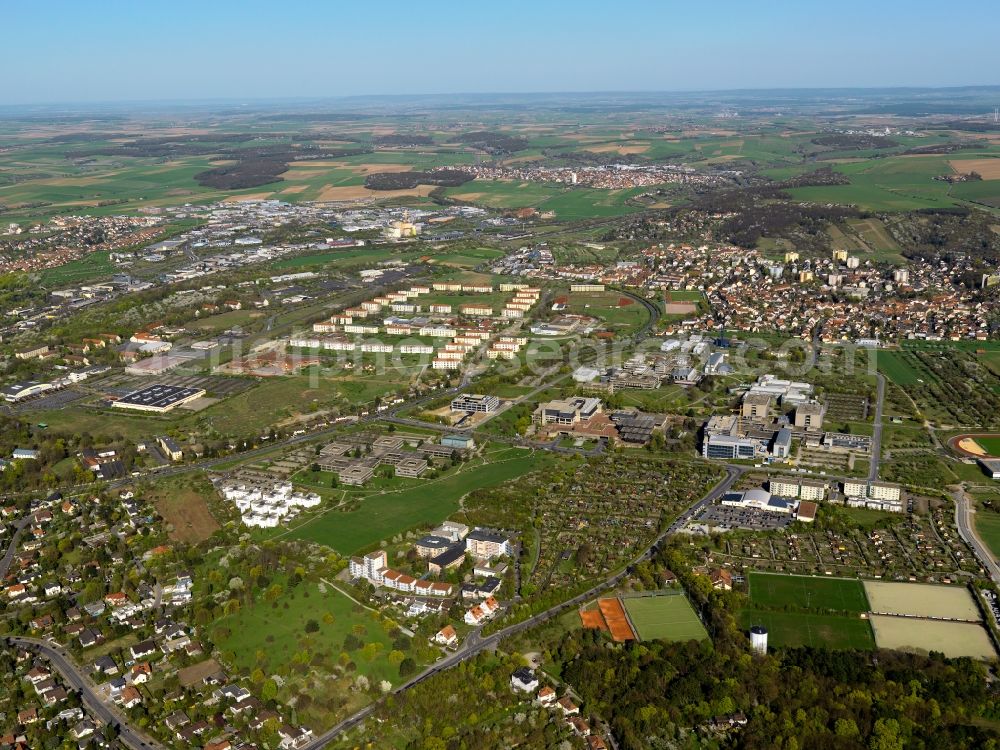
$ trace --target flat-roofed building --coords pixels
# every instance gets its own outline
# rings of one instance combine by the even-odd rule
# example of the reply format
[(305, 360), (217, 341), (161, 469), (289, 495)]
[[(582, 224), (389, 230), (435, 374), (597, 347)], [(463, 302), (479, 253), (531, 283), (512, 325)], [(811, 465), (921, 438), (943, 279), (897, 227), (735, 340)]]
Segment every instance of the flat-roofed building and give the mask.
[(745, 418), (756, 419), (760, 420), (767, 419), (770, 413), (772, 399), (769, 394), (759, 393), (748, 393), (744, 398), (742, 404), (741, 415)]
[(782, 477), (773, 477), (769, 479), (769, 489), (772, 495), (790, 498), (798, 498), (800, 489), (799, 480), (797, 479)]
[(807, 402), (796, 406), (795, 411), (794, 423), (796, 427), (803, 428), (809, 430), (822, 430), (825, 407), (821, 404), (817, 402)]
[(900, 501), (902, 489), (900, 485), (887, 482), (873, 481), (868, 484), (868, 497), (873, 499), (894, 502)]
[(478, 558), (491, 559), (495, 557), (508, 555), (512, 552), (509, 540), (501, 534), (484, 529), (477, 528), (468, 534), (465, 538), (466, 549), (469, 553)]
[(757, 441), (750, 438), (744, 438), (722, 434), (708, 435), (703, 442), (702, 456), (706, 458), (727, 460), (732, 459), (754, 459), (757, 454)]
[(788, 428), (781, 428), (776, 434), (772, 446), (772, 455), (776, 458), (789, 458), (791, 453), (792, 431)]
[(811, 501), (821, 501), (826, 498), (827, 486), (825, 482), (814, 480), (803, 479), (799, 481), (799, 496), (802, 500)]
[(480, 413), (490, 413), (498, 408), (500, 403), (499, 398), (493, 395), (475, 394), (462, 394), (451, 401), (451, 410), (458, 411)]
[(111, 402), (112, 407), (160, 413), (166, 412), (204, 396), (206, 392), (204, 389), (192, 388), (163, 384), (154, 384), (133, 392)]
[(451, 569), (461, 566), (465, 559), (466, 551), (465, 545), (461, 543), (456, 543), (451, 545), (443, 551), (428, 560), (428, 568), (431, 573), (435, 575), (439, 575), (445, 571)]
[(867, 494), (867, 482), (863, 480), (845, 480), (843, 483), (843, 492), (846, 497), (865, 497)]
[(418, 556), (425, 558), (434, 557), (455, 544), (457, 540), (446, 537), (433, 534), (422, 536), (415, 544), (415, 550)]
[(371, 467), (355, 463), (338, 470), (338, 480), (344, 484), (354, 486), (362, 486), (373, 477), (374, 473)]
[(566, 425), (572, 425), (578, 422), (587, 420), (604, 411), (601, 399), (577, 397), (560, 400), (555, 400), (539, 404), (532, 416), (533, 422), (543, 425), (551, 424)]

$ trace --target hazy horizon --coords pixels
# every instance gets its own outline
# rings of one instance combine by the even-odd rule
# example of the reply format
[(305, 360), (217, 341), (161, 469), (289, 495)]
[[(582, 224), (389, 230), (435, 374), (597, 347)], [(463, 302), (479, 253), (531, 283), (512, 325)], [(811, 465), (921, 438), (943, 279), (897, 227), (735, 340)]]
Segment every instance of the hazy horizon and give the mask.
[[(376, 96), (562, 93), (718, 92), (756, 90), (944, 88), (990, 86), (992, 35), (1000, 20), (997, 5), (976, 1), (957, 3), (942, 17), (927, 0), (889, 0), (875, 8), (855, 0), (831, 6), (808, 3), (755, 7), (729, 1), (702, 8), (633, 1), (616, 4), (612, 16), (605, 5), (591, 1), (542, 5), (515, 0), (499, 10), (433, 1), (417, 8), (392, 0), (381, 5), (378, 17), (362, 8), (296, 0), (277, 6), (258, 1), (196, 4), (187, 0), (139, 5), (111, 0), (97, 9), (65, 0), (51, 0), (7, 8), (5, 43), (0, 55), (4, 69), (17, 72), (0, 80), (0, 106), (150, 102), (248, 101)], [(947, 57), (928, 54), (937, 43), (946, 46)]]

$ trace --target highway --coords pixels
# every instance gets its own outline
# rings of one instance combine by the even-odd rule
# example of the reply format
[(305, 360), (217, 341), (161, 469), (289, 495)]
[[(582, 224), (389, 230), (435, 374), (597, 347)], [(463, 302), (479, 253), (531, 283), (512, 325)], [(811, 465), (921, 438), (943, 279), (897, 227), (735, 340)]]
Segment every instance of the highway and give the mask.
[(973, 515), (975, 511), (963, 487), (960, 486), (952, 492), (955, 503), (955, 521), (960, 535), (963, 539), (974, 551), (979, 560), (987, 570), (993, 582), (1000, 586), (1000, 568), (995, 557), (978, 535), (975, 529)]
[[(660, 544), (673, 535), (698, 512), (730, 489), (744, 471), (744, 467), (726, 465), (726, 476), (680, 516), (624, 569), (580, 594), (516, 624), (511, 625), (484, 638), (475, 630), (457, 650), (395, 688), (391, 695), (398, 695), (433, 676), (494, 647), (503, 639), (532, 628), (550, 619), (570, 607), (581, 605), (607, 590), (616, 586), (626, 577), (633, 566), (652, 557)], [(301, 750), (321, 750), (342, 734), (356, 726), (372, 714), (382, 704), (378, 701), (365, 707), (307, 743)]]
[(83, 702), (91, 713), (103, 722), (116, 728), (123, 743), (134, 750), (167, 750), (163, 745), (152, 739), (129, 723), (115, 708), (101, 699), (93, 683), (71, 659), (64, 649), (47, 641), (31, 638), (11, 637), (7, 639), (9, 645), (27, 648), (41, 655), (60, 673), (67, 685), (79, 693)]

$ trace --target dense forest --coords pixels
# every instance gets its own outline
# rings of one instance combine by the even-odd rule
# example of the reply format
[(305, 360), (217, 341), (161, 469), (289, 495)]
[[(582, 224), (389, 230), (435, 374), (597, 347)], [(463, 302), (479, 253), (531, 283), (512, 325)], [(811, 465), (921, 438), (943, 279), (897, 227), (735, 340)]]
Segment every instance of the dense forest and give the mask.
[(474, 175), (464, 171), (455, 169), (444, 169), (430, 172), (419, 171), (384, 173), (372, 173), (367, 176), (364, 183), (366, 188), (374, 190), (395, 190), (412, 189), (421, 184), (442, 187), (456, 187), (474, 179)]
[(373, 144), (379, 146), (394, 146), (398, 147), (417, 146), (430, 146), (434, 144), (432, 136), (412, 134), (389, 134), (387, 135), (375, 136), (372, 140)]
[(526, 138), (488, 131), (475, 131), (462, 134), (456, 137), (456, 141), (496, 154), (502, 154), (513, 153), (527, 148), (529, 144)]
[(888, 137), (857, 133), (853, 134), (829, 134), (812, 139), (812, 143), (818, 145), (838, 150), (860, 150), (893, 148), (900, 145), (899, 142), (893, 140)]

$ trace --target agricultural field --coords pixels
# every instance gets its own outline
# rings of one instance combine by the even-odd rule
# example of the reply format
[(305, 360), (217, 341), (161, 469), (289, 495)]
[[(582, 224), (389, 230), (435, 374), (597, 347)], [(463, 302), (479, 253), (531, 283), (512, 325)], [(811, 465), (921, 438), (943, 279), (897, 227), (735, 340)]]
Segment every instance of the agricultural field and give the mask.
[(989, 636), (982, 626), (974, 623), (941, 621), (876, 615), (870, 617), (878, 648), (922, 653), (936, 651), (950, 658), (965, 657), (988, 660), (995, 659), (997, 655)]
[(831, 185), (795, 188), (789, 190), (790, 195), (799, 200), (822, 203), (853, 204), (864, 210), (892, 212), (916, 210), (926, 208), (943, 208), (960, 205), (960, 201), (952, 197), (948, 183), (934, 180), (935, 176), (951, 173), (951, 169), (945, 157), (908, 157), (868, 160), (833, 165), (834, 170), (842, 173), (850, 179), (850, 185)]
[(622, 602), (635, 632), (641, 640), (661, 639), (671, 641), (704, 640), (708, 638), (707, 630), (698, 618), (686, 596), (682, 594), (633, 597), (623, 597)]
[(745, 630), (755, 625), (763, 625), (768, 631), (768, 647), (789, 648), (807, 647), (837, 650), (853, 649), (862, 650), (872, 650), (875, 646), (875, 640), (868, 620), (855, 616), (788, 611), (761, 610), (750, 608), (739, 611), (739, 623)]
[(865, 581), (864, 589), (870, 603), (872, 612), (917, 617), (927, 617), (974, 621), (981, 621), (981, 616), (979, 610), (971, 594), (965, 587), (929, 584), (903, 583), (884, 581)]
[(754, 605), (773, 608), (796, 607), (811, 609), (822, 609), (843, 612), (863, 612), (869, 609), (864, 588), (859, 580), (827, 577), (812, 577), (751, 572), (748, 577), (749, 583), (749, 596)]

